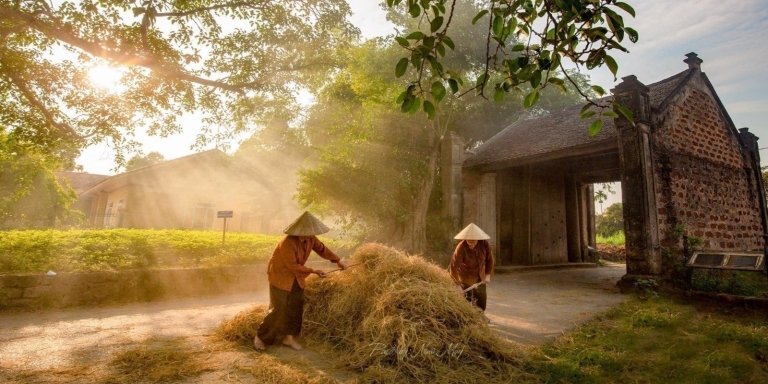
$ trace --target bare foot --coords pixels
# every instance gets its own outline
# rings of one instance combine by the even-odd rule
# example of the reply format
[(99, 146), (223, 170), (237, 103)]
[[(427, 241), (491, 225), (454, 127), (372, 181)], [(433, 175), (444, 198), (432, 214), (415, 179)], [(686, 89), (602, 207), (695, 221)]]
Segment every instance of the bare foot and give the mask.
[(282, 343), (287, 346), (295, 350), (302, 350), (303, 348), (294, 338), (292, 335), (289, 335), (284, 338)]
[(262, 340), (260, 340), (258, 336), (255, 336), (253, 341), (254, 347), (257, 350), (262, 351), (266, 349), (266, 346)]

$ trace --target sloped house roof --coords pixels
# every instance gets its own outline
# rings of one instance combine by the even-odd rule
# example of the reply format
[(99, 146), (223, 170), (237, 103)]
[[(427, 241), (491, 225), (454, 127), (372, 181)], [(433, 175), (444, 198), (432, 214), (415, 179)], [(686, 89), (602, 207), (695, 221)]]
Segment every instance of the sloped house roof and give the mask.
[[(617, 148), (617, 134), (613, 119), (603, 119), (604, 124), (602, 129), (596, 136), (590, 136), (586, 130), (590, 120), (580, 119), (580, 112), (583, 105), (575, 105), (549, 114), (545, 116), (518, 121), (510, 125), (477, 148), (473, 152), (464, 162), (464, 167), (482, 167), (495, 168), (553, 159), (577, 154), (582, 150), (592, 151), (596, 148)], [(693, 69), (689, 69), (661, 81), (648, 85), (650, 102), (653, 109), (659, 109), (669, 97), (691, 77)]]
[(78, 195), (93, 187), (95, 185), (106, 179), (112, 177), (108, 175), (93, 174), (84, 172), (61, 171), (63, 172), (57, 172), (57, 177), (61, 180), (66, 180), (70, 186)]

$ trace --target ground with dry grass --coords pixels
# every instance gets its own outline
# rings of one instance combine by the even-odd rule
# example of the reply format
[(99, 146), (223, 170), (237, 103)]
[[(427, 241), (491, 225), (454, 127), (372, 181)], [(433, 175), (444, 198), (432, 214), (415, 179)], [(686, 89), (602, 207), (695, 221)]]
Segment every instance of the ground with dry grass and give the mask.
[[(68, 337), (61, 337), (31, 358), (6, 359), (0, 358), (0, 383), (330, 383), (409, 382), (582, 382), (768, 383), (768, 317), (766, 313), (692, 304), (684, 298), (631, 299), (542, 345), (525, 346), (500, 339), (509, 337), (498, 328), (504, 310), (519, 315), (534, 324), (553, 314), (565, 326), (567, 307), (547, 307), (547, 298), (518, 292), (515, 297), (494, 296), (493, 328), (475, 322), (477, 316), (442, 289), (430, 293), (429, 289), (445, 282), (441, 272), (410, 258), (403, 264), (378, 263), (369, 270), (379, 275), (372, 287), (357, 279), (364, 276), (363, 270), (316, 282), (307, 294), (336, 297), (332, 300), (308, 301), (306, 351), (295, 351), (282, 347), (271, 347), (266, 354), (254, 351), (248, 342), (266, 308), (248, 306), (221, 319), (218, 332), (195, 319), (203, 309), (183, 311), (176, 323), (167, 313), (154, 314), (137, 306), (134, 316), (149, 318), (130, 334), (121, 334), (119, 324), (109, 330), (78, 327), (78, 348), (68, 344)], [(562, 288), (549, 301), (572, 302), (584, 310), (588, 304), (579, 302), (585, 292), (568, 271), (539, 272), (498, 278), (520, 286), (523, 276), (536, 276), (541, 291), (547, 286)], [(7, 347), (27, 333), (46, 333), (45, 326), (23, 325), (35, 322), (25, 317), (10, 335), (0, 335)], [(125, 322), (126, 316), (111, 316), (85, 323), (104, 327), (107, 321)], [(66, 361), (46, 364), (46, 357), (66, 350)], [(430, 354), (426, 352), (449, 351), (448, 345), (458, 345), (459, 359), (448, 353)], [(348, 317), (340, 314), (350, 310), (348, 300), (360, 303)], [(187, 333), (159, 332), (175, 327), (187, 329)], [(556, 308), (547, 312), (525, 312), (536, 307)], [(347, 296), (333, 293), (338, 287), (350, 292)], [(398, 272), (407, 271), (408, 279), (396, 278)], [(427, 297), (430, 304), (421, 303), (419, 296)], [(389, 287), (401, 294), (391, 296)], [(10, 349), (0, 346), (6, 357)], [(604, 300), (617, 295), (604, 293)]]

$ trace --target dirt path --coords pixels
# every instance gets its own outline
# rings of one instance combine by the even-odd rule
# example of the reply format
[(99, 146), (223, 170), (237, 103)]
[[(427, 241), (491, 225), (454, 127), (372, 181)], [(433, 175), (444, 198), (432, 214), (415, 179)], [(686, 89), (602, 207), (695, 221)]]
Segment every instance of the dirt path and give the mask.
[(494, 276), (488, 290), (488, 300), (487, 315), (491, 320), (491, 326), (511, 340), (525, 344), (540, 344), (590, 319), (597, 313), (603, 312), (626, 300), (626, 296), (620, 294), (615, 284), (625, 273), (625, 266), (621, 264), (611, 264), (605, 267), (592, 268), (544, 270)]
[[(79, 309), (34, 313), (0, 313), (0, 381), (31, 382), (54, 382), (56, 377), (68, 377), (67, 381), (86, 382), (109, 361), (108, 357), (149, 340), (172, 340), (206, 355), (208, 363), (217, 367), (203, 369), (206, 373), (195, 378), (194, 382), (247, 382), (248, 373), (253, 371), (251, 350), (228, 351), (226, 347), (210, 349), (210, 336), (218, 324), (252, 305), (269, 302), (266, 285), (262, 290), (249, 294), (142, 304), (133, 304), (116, 307)], [(496, 330), (505, 337), (524, 344), (539, 344), (625, 300), (615, 287), (615, 282), (625, 273), (622, 265), (597, 268), (548, 270), (495, 276), (488, 289), (489, 301), (487, 314)], [(309, 352), (299, 354), (277, 347), (272, 357), (282, 361), (303, 360), (308, 369), (324, 359)], [(66, 367), (81, 366), (79, 371), (68, 371)], [(98, 382), (121, 382), (105, 379)], [(319, 367), (331, 371), (334, 367)]]

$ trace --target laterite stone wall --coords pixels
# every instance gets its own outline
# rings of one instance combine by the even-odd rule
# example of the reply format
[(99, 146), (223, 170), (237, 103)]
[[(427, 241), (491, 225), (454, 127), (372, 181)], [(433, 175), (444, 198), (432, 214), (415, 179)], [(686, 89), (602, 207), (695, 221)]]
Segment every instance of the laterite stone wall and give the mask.
[(735, 133), (730, 130), (713, 97), (705, 89), (690, 84), (667, 109), (665, 114), (656, 121), (653, 140), (656, 177), (657, 208), (662, 240), (676, 225), (681, 224), (689, 236), (694, 236), (704, 240), (700, 248), (712, 250), (761, 250), (763, 245), (758, 196), (753, 171), (742, 154), (741, 147)]

